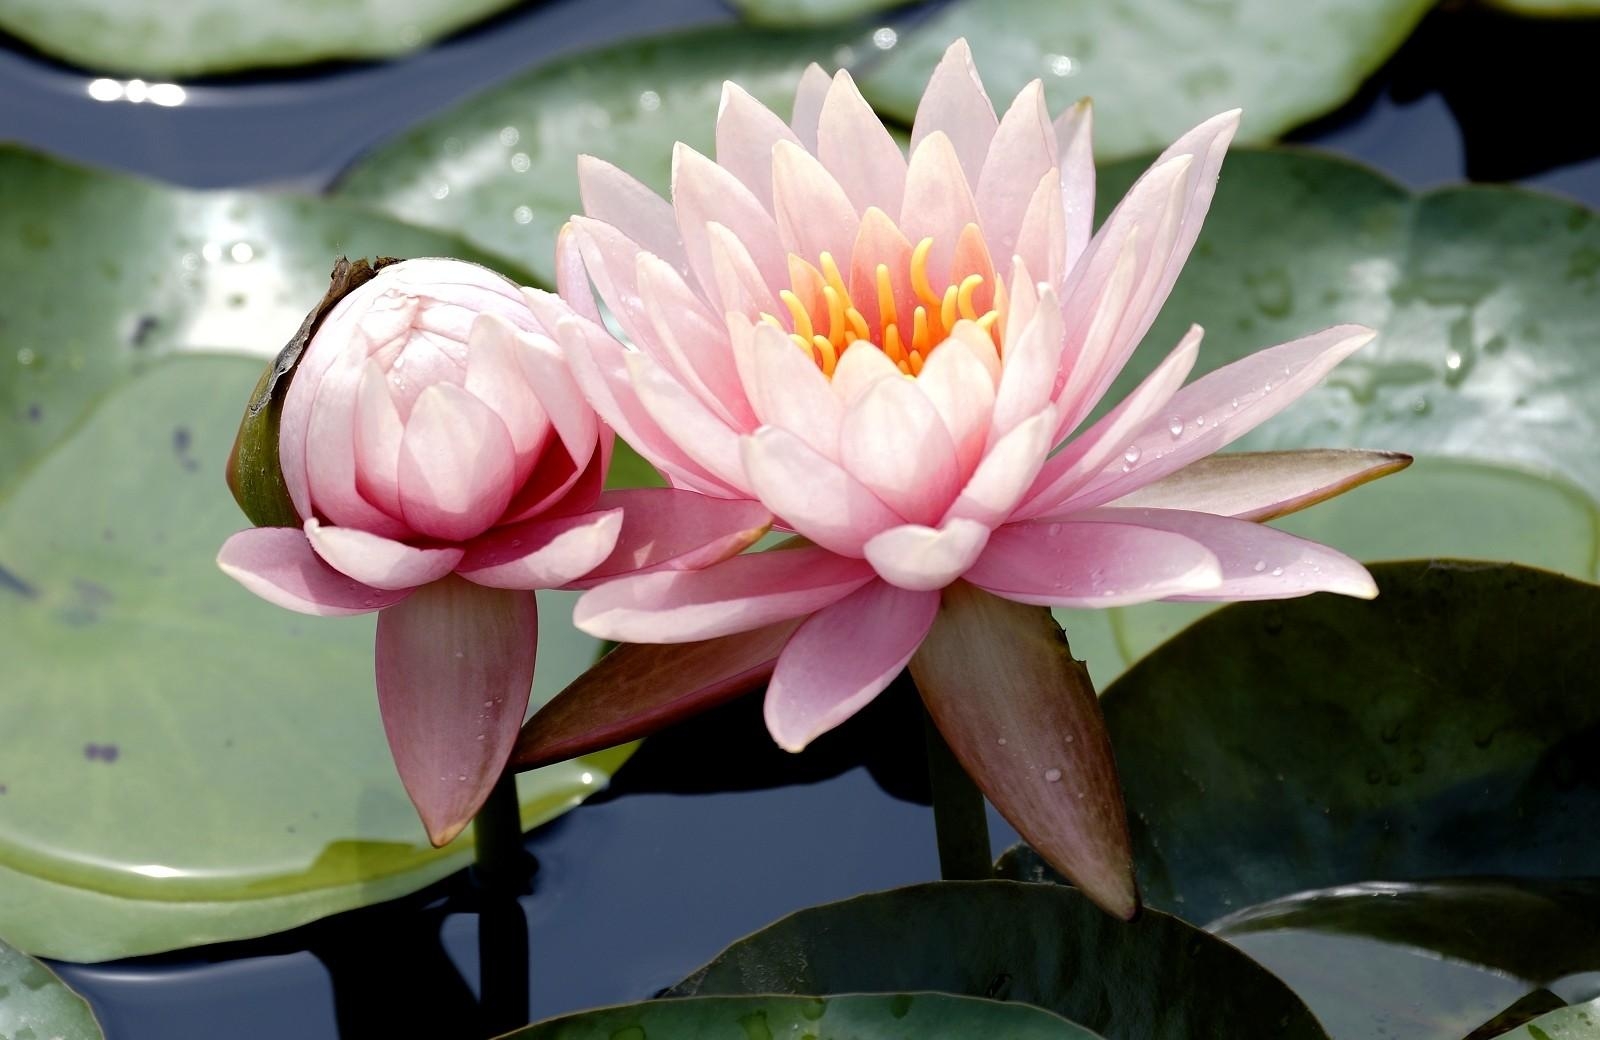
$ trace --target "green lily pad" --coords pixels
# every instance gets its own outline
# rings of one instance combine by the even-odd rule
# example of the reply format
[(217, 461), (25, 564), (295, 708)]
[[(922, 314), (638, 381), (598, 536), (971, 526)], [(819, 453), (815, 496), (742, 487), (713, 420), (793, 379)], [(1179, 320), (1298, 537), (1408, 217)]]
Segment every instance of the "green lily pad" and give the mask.
[(818, 1040), (969, 1040), (976, 1037), (1003, 1037), (1007, 1040), (1097, 1040), (1094, 1033), (1039, 1008), (939, 993), (911, 993), (822, 997), (790, 996), (710, 997), (654, 1001), (584, 1012), (537, 1024), (510, 1034), (501, 1040), (645, 1040), (649, 1037), (693, 1037), (699, 1040), (771, 1040), (776, 1037), (802, 1036)]
[(1281, 982), (1227, 944), (1164, 913), (1148, 911), (1129, 924), (1106, 915), (1075, 890), (1055, 886), (985, 881), (930, 883), (878, 893), (800, 911), (740, 941), (668, 992), (675, 996), (766, 993), (823, 994), (862, 992), (898, 993), (929, 990), (993, 998), (1046, 1008), (1115, 1040), (1258, 1036), (1323, 1040), (1326, 1036), (1314, 1018)]
[(1590, 695), (1600, 659), (1591, 628), (1600, 611), (1600, 587), (1517, 565), (1414, 561), (1373, 567), (1382, 594), (1371, 603), (1330, 596), (1229, 606), (1192, 626), (1132, 668), (1102, 698), (1130, 807), (1141, 883), (1148, 903), (1203, 922), (1285, 894), (1367, 881), (1405, 881), (1482, 876), (1553, 879), (1591, 874), (1600, 850), (1590, 822), (1600, 807), (1600, 775), (1586, 749), (1600, 730), (1600, 701)]
[(1552, 1011), (1507, 1033), (1501, 1034), (1500, 1040), (1597, 1040), (1600, 1036), (1600, 999), (1590, 1002)]
[(1537, 17), (1565, 17), (1584, 18), (1600, 16), (1600, 3), (1595, 0), (1485, 0), (1488, 5), (1516, 14)]
[(294, 65), (338, 59), (382, 59), (410, 52), (511, 5), (516, 0), (392, 0), (380, 6), (353, 0), (261, 4), (242, 0), (188, 0), (179, 4), (156, 0), (8, 0), (0, 9), (0, 28), (50, 55), (94, 71), (117, 72), (150, 77), (193, 77), (257, 67)]
[[(0, 657), (7, 665), (0, 697), (0, 933), (30, 952), (73, 960), (96, 960), (262, 934), (415, 890), (470, 861), (470, 841), (431, 849), (390, 762), (372, 688), (372, 619), (308, 619), (261, 603), (220, 574), (212, 560), (224, 537), (243, 526), (221, 477), (245, 397), (264, 363), (321, 295), (333, 254), (475, 255), (452, 239), (316, 200), (170, 192), (138, 181), (90, 173), (17, 152), (0, 152), (0, 196), (29, 202), (0, 211), (0, 273), (13, 299), (0, 333)], [(520, 778), (525, 824), (547, 820), (605, 784), (627, 748)], [(536, 702), (561, 688), (592, 660), (598, 644), (569, 626), (570, 598), (546, 597)]]
[(1313, 0), (1291, 4), (1259, 0), (956, 0), (901, 36), (880, 62), (866, 66), (861, 89), (880, 112), (909, 123), (932, 70), (951, 41), (966, 36), (991, 98), (1003, 105), (1031, 79), (1043, 79), (1053, 112), (1088, 95), (1096, 104), (1096, 154), (1104, 160), (1161, 148), (1209, 116), (1236, 107), (1244, 107), (1243, 140), (1265, 142), (1339, 106), (1395, 51), (1432, 5), (1434, 0)]
[(33, 1037), (39, 1040), (101, 1040), (103, 1034), (87, 1002), (72, 991), (41, 963), (0, 941), (0, 1036), (15, 1038)]
[(458, 232), (479, 246), (515, 260), (552, 285), (555, 234), (572, 214), (582, 211), (576, 175), (576, 157), (584, 152), (611, 161), (659, 192), (668, 191), (673, 143), (681, 140), (707, 155), (714, 153), (714, 125), (723, 82), (730, 79), (786, 117), (800, 74), (814, 60), (831, 67), (851, 60), (857, 31), (760, 32), (734, 26), (632, 42), (554, 62), (468, 101), (360, 160), (335, 191), (414, 224)]

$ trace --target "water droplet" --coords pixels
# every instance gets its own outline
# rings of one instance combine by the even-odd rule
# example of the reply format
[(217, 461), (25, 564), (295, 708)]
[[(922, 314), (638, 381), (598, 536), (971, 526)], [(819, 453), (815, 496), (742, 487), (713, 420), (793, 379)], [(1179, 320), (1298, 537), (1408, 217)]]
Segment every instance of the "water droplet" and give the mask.
[(450, 187), (448, 183), (444, 182), (439, 182), (433, 189), (431, 193), (434, 200), (444, 200), (450, 195)]
[(1281, 577), (1284, 573), (1284, 569), (1281, 567), (1274, 567), (1271, 572), (1273, 577)]
[(1076, 69), (1076, 63), (1070, 56), (1058, 54), (1051, 54), (1046, 56), (1046, 64), (1051, 74), (1058, 77), (1065, 77), (1073, 74)]
[(1463, 359), (1461, 354), (1456, 351), (1452, 350), (1447, 352), (1445, 362), (1447, 370), (1454, 371), (1461, 369)]
[(517, 152), (512, 155), (509, 160), (509, 165), (513, 172), (518, 173), (526, 173), (530, 169), (532, 164), (530, 156), (526, 153), (522, 152)]
[(475, 738), (477, 742), (484, 742), (486, 739), (486, 734), (479, 733)]
[(1197, 427), (1203, 427), (1206, 421), (1204, 415), (1201, 416), (1197, 416), (1194, 421)]
[(516, 145), (520, 138), (520, 132), (516, 127), (510, 126), (505, 126), (498, 132), (498, 138), (501, 144), (506, 147), (511, 147)]
[(25, 367), (33, 364), (37, 358), (35, 351), (30, 348), (23, 347), (17, 351), (16, 358), (18, 364)]
[(1141, 454), (1141, 449), (1136, 445), (1130, 445), (1124, 453), (1124, 460), (1130, 465), (1138, 462)]
[(1173, 416), (1169, 422), (1168, 428), (1171, 436), (1175, 439), (1181, 437), (1184, 429), (1184, 425), (1183, 420), (1179, 417)]
[(1069, 733), (1064, 736), (1064, 740), (1066, 744), (1071, 744), (1075, 742), (1075, 736)]
[(1050, 523), (1047, 528), (1047, 535), (1054, 536), (1059, 534), (1061, 530), (1061, 524), (1057, 523)]
[(1060, 769), (1054, 768), (1050, 768), (1044, 772), (1044, 778), (1047, 782), (1054, 783), (1059, 782), (1062, 777), (1062, 773)]
[(457, 782), (465, 782), (468, 780), (468, 776), (465, 774), (457, 774)]
[(1006, 746), (1008, 742), (1007, 738), (1003, 737), (999, 737), (996, 742), (998, 746)]
[(890, 27), (885, 26), (877, 29), (872, 33), (872, 41), (875, 47), (881, 50), (888, 50), (894, 47), (898, 41), (898, 34), (896, 30)]
[(1237, 397), (1236, 397), (1231, 400), (1231, 409), (1235, 411), (1239, 408), (1239, 401)]
[(661, 103), (661, 98), (658, 92), (648, 89), (640, 93), (639, 100), (640, 109), (647, 112), (653, 112), (659, 110)]
[(255, 256), (255, 249), (252, 244), (242, 241), (237, 241), (230, 246), (228, 255), (233, 262), (242, 264), (250, 262)]
[(1420, 396), (1411, 403), (1411, 411), (1417, 415), (1426, 415), (1431, 409), (1431, 403), (1426, 397)]
[(483, 707), (488, 708), (492, 708), (495, 702), (496, 701), (490, 700), (485, 700), (483, 703)]
[(533, 216), (533, 212), (531, 208), (525, 205), (521, 205), (516, 207), (513, 211), (512, 217), (514, 222), (520, 225), (525, 225), (531, 223)]
[(1257, 560), (1253, 565), (1253, 572), (1260, 573), (1266, 570), (1266, 565), (1264, 560)]
[(461, 659), (465, 656), (463, 651), (459, 650), (454, 652), (454, 657), (457, 659)]

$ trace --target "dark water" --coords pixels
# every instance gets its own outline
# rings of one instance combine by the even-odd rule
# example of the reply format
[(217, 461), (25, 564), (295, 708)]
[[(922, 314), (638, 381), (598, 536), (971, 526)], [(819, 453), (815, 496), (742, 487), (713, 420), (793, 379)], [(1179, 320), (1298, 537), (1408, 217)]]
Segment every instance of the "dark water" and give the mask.
[[(532, 896), (484, 912), (491, 929), (531, 936), (531, 1007), (538, 1016), (645, 997), (680, 978), (731, 940), (801, 906), (934, 877), (937, 872), (931, 821), (922, 800), (920, 725), (903, 701), (890, 698), (798, 758), (771, 748), (754, 702), (736, 704), (649, 743), (604, 797), (529, 836), (540, 867)], [(314, 189), (326, 184), (361, 151), (418, 120), (550, 56), (626, 36), (728, 19), (717, 0), (562, 0), (526, 7), (414, 57), (392, 63), (188, 85), (188, 102), (177, 108), (92, 101), (85, 90), (89, 77), (12, 46), (0, 46), (0, 140), (12, 139), (61, 156), (193, 186), (281, 185)], [(459, 877), (395, 904), (344, 915), (273, 938), (100, 966), (61, 966), (62, 974), (93, 1002), (112, 1040), (474, 1036), (485, 1027), (477, 1004), (479, 895)], [(1296, 141), (1363, 159), (1416, 188), (1468, 179), (1516, 181), (1600, 205), (1600, 121), (1578, 105), (1593, 94), (1583, 71), (1600, 45), (1600, 23), (1545, 23), (1454, 13), (1432, 17), (1389, 66), (1346, 108), (1295, 135)], [(1009, 829), (995, 820), (996, 849), (1011, 840)]]

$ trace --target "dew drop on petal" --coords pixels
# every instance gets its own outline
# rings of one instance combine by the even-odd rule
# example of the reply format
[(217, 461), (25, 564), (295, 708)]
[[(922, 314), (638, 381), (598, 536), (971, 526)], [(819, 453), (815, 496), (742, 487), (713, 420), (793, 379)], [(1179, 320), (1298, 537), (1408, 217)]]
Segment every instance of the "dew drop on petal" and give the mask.
[(1170, 421), (1168, 427), (1170, 435), (1175, 439), (1181, 437), (1184, 429), (1184, 424), (1182, 418), (1174, 416)]
[(1283, 577), (1284, 571), (1282, 567), (1274, 567), (1271, 573), (1273, 577)]
[(1060, 769), (1052, 768), (1045, 771), (1044, 778), (1047, 782), (1054, 783), (1059, 782), (1062, 777), (1062, 773)]
[(457, 782), (466, 782), (469, 777), (465, 774), (457, 774)]
[(997, 745), (1004, 747), (1009, 743), (1006, 737), (1001, 737), (996, 740)]
[(1253, 564), (1253, 569), (1257, 574), (1266, 570), (1266, 565), (1264, 560), (1258, 560)]
[(1141, 455), (1141, 449), (1136, 445), (1130, 445), (1124, 453), (1124, 460), (1130, 465), (1138, 462)]

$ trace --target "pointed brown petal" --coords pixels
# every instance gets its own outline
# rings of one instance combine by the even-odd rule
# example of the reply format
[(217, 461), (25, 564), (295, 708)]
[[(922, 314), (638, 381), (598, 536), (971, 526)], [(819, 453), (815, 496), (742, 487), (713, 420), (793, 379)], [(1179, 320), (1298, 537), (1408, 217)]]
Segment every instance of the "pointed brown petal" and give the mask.
[(523, 727), (510, 761), (513, 770), (528, 770), (634, 740), (762, 686), (770, 677), (780, 652), (803, 618), (784, 621), (747, 632), (696, 642), (676, 644), (621, 644), (545, 705)]
[(1072, 657), (1066, 638), (1047, 608), (1004, 600), (962, 581), (947, 588), (933, 627), (909, 667), (934, 722), (965, 769), (1001, 813), (1038, 852), (1104, 910), (1128, 920), (1139, 910), (1127, 820), (1107, 730), (1087, 670)]
[(1370, 481), (1408, 467), (1413, 457), (1397, 452), (1358, 450), (1313, 449), (1292, 451), (1226, 453), (1207, 456), (1162, 479), (1137, 490), (1109, 504), (1119, 507), (1163, 508), (1211, 513), (1254, 521), (1265, 521), (1296, 512)]

